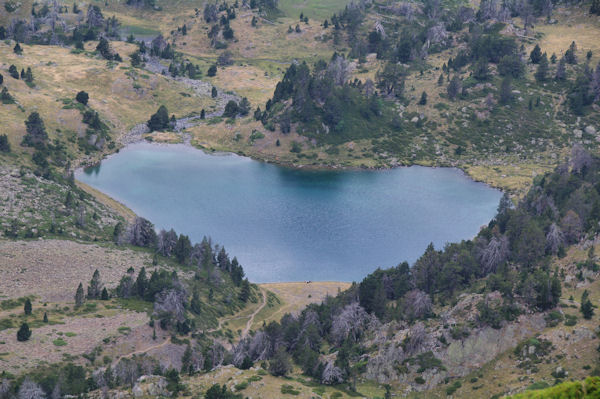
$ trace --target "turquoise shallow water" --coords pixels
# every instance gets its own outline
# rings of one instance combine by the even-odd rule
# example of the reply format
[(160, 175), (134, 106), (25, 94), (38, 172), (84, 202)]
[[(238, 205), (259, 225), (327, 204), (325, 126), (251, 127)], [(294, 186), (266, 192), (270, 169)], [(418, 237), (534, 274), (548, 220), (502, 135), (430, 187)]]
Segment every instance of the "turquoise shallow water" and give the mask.
[(412, 167), (378, 171), (316, 171), (294, 170), (263, 163), (231, 154), (209, 155), (188, 146), (140, 143), (128, 146), (96, 167), (77, 172), (75, 178), (100, 190), (127, 205), (138, 214), (151, 220), (158, 228), (173, 228), (179, 233), (188, 234), (193, 241), (200, 241), (204, 235), (211, 235), (214, 242), (222, 244), (230, 254), (237, 256), (251, 281), (262, 282), (321, 280), (358, 281), (378, 267), (391, 267), (405, 260), (413, 263), (431, 241), (439, 249), (447, 242), (454, 242), (473, 237), (494, 215), (502, 192), (471, 180), (457, 169)]

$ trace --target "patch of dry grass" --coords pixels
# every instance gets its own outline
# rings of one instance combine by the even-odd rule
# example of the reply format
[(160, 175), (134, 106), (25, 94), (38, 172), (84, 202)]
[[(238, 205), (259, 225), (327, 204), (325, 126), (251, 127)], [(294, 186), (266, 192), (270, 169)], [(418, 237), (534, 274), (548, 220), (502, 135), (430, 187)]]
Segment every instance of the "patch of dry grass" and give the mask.
[(133, 250), (104, 247), (93, 244), (84, 244), (66, 240), (39, 240), (37, 241), (0, 241), (0, 292), (6, 298), (16, 298), (31, 295), (36, 295), (40, 301), (67, 302), (73, 302), (76, 287), (81, 281), (85, 286), (97, 268), (104, 284), (110, 288), (115, 287), (120, 279), (130, 266), (137, 270), (152, 263), (151, 255)]
[[(0, 123), (8, 134), (13, 148), (18, 149), (25, 131), (24, 122), (30, 112), (38, 111), (45, 122), (50, 138), (59, 138), (68, 143), (84, 133), (87, 126), (82, 123), (80, 111), (73, 109), (64, 109), (63, 99), (73, 99), (78, 91), (83, 90), (90, 94), (89, 106), (99, 112), (101, 117), (117, 135), (125, 132), (135, 125), (144, 122), (163, 104), (179, 118), (215, 104), (212, 99), (198, 96), (193, 90), (180, 83), (146, 71), (129, 67), (128, 55), (134, 51), (135, 45), (119, 42), (113, 42), (113, 48), (123, 56), (124, 62), (116, 65), (111, 69), (105, 60), (87, 54), (73, 54), (66, 48), (51, 46), (33, 46), (23, 45), (24, 51), (22, 57), (14, 54), (11, 46), (1, 42), (0, 47), (0, 69), (5, 77), (4, 83), (19, 105), (3, 105), (0, 114)], [(6, 71), (12, 63), (19, 69), (31, 66), (35, 81), (35, 87), (30, 88), (23, 81), (11, 78)], [(95, 43), (86, 43), (86, 51), (95, 49)]]
[(551, 25), (541, 23), (536, 26), (535, 30), (543, 35), (539, 43), (541, 50), (547, 52), (549, 58), (552, 53), (555, 53), (559, 59), (569, 47), (572, 41), (576, 42), (578, 49), (577, 55), (580, 62), (585, 62), (587, 50), (592, 50), (593, 54), (592, 61), (593, 66), (600, 60), (600, 17), (591, 15), (587, 11), (587, 5), (582, 5), (579, 10), (572, 7), (567, 8), (563, 7), (557, 7), (552, 15), (559, 22)]
[(254, 328), (262, 324), (262, 320), (268, 321), (277, 321), (286, 313), (297, 314), (309, 304), (322, 302), (328, 296), (335, 296), (339, 292), (349, 288), (352, 284), (345, 282), (313, 282), (309, 283), (303, 282), (285, 282), (283, 283), (268, 283), (260, 284), (260, 287), (272, 292), (276, 295), (281, 302), (281, 306), (277, 307), (274, 311), (267, 311), (259, 313), (255, 319)]

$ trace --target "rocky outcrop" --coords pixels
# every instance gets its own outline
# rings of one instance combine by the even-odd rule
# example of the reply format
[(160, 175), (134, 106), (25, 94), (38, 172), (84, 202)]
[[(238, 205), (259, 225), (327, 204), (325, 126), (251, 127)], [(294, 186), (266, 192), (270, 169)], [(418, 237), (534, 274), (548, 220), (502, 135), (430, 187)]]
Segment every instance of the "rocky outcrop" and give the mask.
[(451, 342), (449, 346), (439, 354), (442, 361), (448, 370), (451, 370), (452, 374), (458, 376), (463, 376), (475, 369), (481, 367), (486, 363), (492, 360), (501, 353), (506, 351), (516, 346), (519, 342), (532, 335), (544, 329), (546, 325), (543, 314), (527, 314), (520, 317), (516, 322), (508, 324), (499, 329), (494, 329), (490, 327), (472, 330), (470, 336), (463, 340), (458, 340)]
[(170, 396), (170, 392), (166, 389), (167, 385), (167, 382), (165, 378), (161, 376), (150, 375), (148, 376), (143, 376), (139, 378), (132, 390), (132, 394), (134, 398), (147, 397), (151, 397)]

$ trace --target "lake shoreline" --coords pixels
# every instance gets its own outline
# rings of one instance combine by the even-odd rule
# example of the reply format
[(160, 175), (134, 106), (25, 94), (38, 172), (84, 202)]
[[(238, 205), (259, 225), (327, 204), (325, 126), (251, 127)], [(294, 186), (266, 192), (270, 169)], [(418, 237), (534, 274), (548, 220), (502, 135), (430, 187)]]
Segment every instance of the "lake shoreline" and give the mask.
[(84, 169), (97, 166), (105, 160), (109, 159), (124, 149), (132, 145), (143, 143), (160, 146), (180, 145), (198, 150), (208, 155), (230, 154), (251, 159), (252, 160), (288, 169), (296, 170), (319, 171), (380, 171), (417, 166), (432, 168), (446, 168), (459, 170), (465, 176), (475, 182), (484, 184), (490, 187), (504, 192), (508, 190), (505, 186), (488, 181), (477, 177), (469, 173), (470, 164), (439, 163), (435, 162), (420, 161), (409, 163), (398, 163), (393, 165), (379, 166), (375, 167), (367, 166), (362, 167), (345, 165), (336, 162), (335, 158), (330, 159), (334, 164), (322, 164), (316, 165), (283, 161), (270, 157), (268, 153), (248, 154), (242, 151), (226, 150), (228, 149), (218, 150), (211, 148), (207, 148), (201, 145), (195, 145), (186, 140), (177, 143), (150, 140), (146, 140), (139, 134), (136, 139), (128, 132), (123, 136), (128, 138), (120, 142), (122, 144), (109, 152), (101, 152), (97, 157), (78, 159), (74, 160), (73, 170)]
[[(98, 168), (78, 168), (76, 178), (154, 223), (157, 229), (173, 228), (197, 241), (207, 234), (226, 247), (251, 269), (251, 281), (274, 282), (339, 281), (342, 274), (347, 282), (356, 281), (373, 270), (367, 265), (383, 267), (392, 266), (403, 260), (413, 262), (431, 240), (440, 248), (444, 243), (469, 239), (492, 218), (501, 193), (484, 183), (475, 181), (459, 168), (413, 166), (401, 168), (299, 168), (264, 162), (237, 153), (202, 150), (190, 145), (155, 143), (141, 141), (107, 156)], [(367, 248), (377, 248), (378, 259), (364, 253)], [(322, 270), (312, 270), (317, 263), (323, 266)], [(324, 233), (322, 226), (327, 226), (331, 230)], [(250, 231), (259, 232), (256, 236), (248, 235)]]

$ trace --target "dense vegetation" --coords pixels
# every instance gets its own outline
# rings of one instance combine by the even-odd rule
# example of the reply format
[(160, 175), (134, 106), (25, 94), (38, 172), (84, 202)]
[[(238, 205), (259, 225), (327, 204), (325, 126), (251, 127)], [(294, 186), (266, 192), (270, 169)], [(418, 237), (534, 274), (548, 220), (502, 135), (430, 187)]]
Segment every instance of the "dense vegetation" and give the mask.
[[(500, 301), (479, 300), (475, 307), (477, 317), (467, 326), (450, 326), (450, 338), (460, 340), (477, 328), (502, 328), (520, 315), (546, 311), (551, 322), (564, 318), (555, 308), (561, 293), (561, 274), (550, 265), (573, 245), (597, 234), (600, 215), (599, 160), (575, 145), (570, 162), (535, 180), (533, 188), (516, 206), (505, 196), (494, 220), (473, 239), (435, 249), (432, 244), (416, 262), (376, 271), (344, 293), (265, 326), (229, 350), (207, 333), (223, 315), (239, 310), (256, 298), (256, 289), (248, 282), (239, 263), (207, 238), (196, 244), (172, 230), (156, 232), (151, 222), (139, 217), (128, 225), (75, 185), (70, 162), (76, 160), (61, 132), (47, 129), (42, 110), (22, 108), (16, 83), (35, 91), (41, 83), (36, 65), (24, 65), (16, 59), (0, 77), (0, 102), (24, 113), (26, 134), (11, 146), (10, 135), (0, 134), (0, 156), (12, 162), (20, 152), (34, 168), (21, 167), (16, 180), (45, 200), (38, 219), (24, 219), (30, 208), (1, 221), (6, 238), (68, 237), (133, 248), (153, 255), (152, 267), (128, 271), (114, 289), (106, 288), (97, 272), (87, 285), (74, 283), (75, 308), (83, 312), (86, 301), (119, 301), (148, 308), (152, 327), (170, 333), (173, 341), (187, 346), (180, 370), (166, 369), (149, 357), (99, 362), (100, 351), (85, 354), (81, 362), (42, 366), (22, 377), (1, 373), (0, 398), (74, 395), (132, 385), (141, 374), (164, 374), (170, 393), (182, 390), (179, 373), (195, 374), (229, 363), (245, 370), (258, 363), (274, 376), (286, 376), (296, 364), (307, 375), (324, 384), (350, 383), (350, 389), (366, 370), (372, 349), (366, 339), (382, 324), (407, 326), (416, 331), (424, 320), (438, 321), (437, 309), (456, 303), (460, 294), (499, 295)], [(326, 19), (318, 28), (309, 25), (305, 14), (288, 26), (288, 37), (322, 29), (315, 41), (331, 44), (333, 56), (316, 60), (305, 54), (291, 54), (301, 60), (282, 67), (282, 77), (269, 101), (255, 109), (246, 98), (224, 102), (223, 115), (231, 125), (234, 118), (251, 115), (273, 134), (298, 133), (312, 140), (290, 143), (290, 152), (299, 158), (309, 157), (304, 151), (325, 144), (327, 155), (338, 155), (338, 144), (362, 140), (363, 152), (379, 159), (390, 157), (406, 163), (422, 160), (486, 160), (493, 155), (517, 155), (520, 162), (547, 150), (555, 154), (579, 140), (587, 148), (595, 146), (596, 132), (585, 127), (599, 124), (600, 65), (593, 65), (591, 49), (583, 57), (576, 38), (569, 47), (553, 53), (537, 44), (532, 51), (524, 50), (541, 38), (530, 33), (535, 24), (552, 23), (554, 8), (563, 4), (547, 0), (481, 1), (476, 10), (462, 3), (427, 0), (414, 3), (353, 2)], [(149, 42), (130, 34), (126, 42), (137, 45), (126, 68), (117, 52), (124, 28), (119, 18), (106, 12), (112, 5), (65, 6), (57, 2), (35, 2), (27, 19), (15, 18), (0, 28), (0, 40), (6, 40), (11, 57), (27, 55), (31, 44), (71, 46), (73, 53), (102, 60), (108, 69), (128, 69), (133, 77), (140, 67), (186, 81), (209, 77), (213, 100), (222, 93), (215, 87), (225, 68), (244, 64), (236, 43), (252, 40), (237, 31), (237, 23), (249, 12), (248, 24), (257, 29), (281, 15), (276, 0), (204, 3), (193, 12), (206, 26), (187, 21)], [(77, 88), (75, 98), (61, 99), (65, 108), (80, 111), (84, 130), (72, 140), (82, 155), (115, 148), (110, 123), (90, 105), (100, 100)], [(445, 367), (432, 351), (419, 351), (417, 334), (412, 331), (400, 345), (411, 356), (395, 365), (401, 373), (415, 364), (420, 372)], [(591, 379), (583, 383), (573, 382), (518, 397), (595, 396), (597, 380)], [(180, 39), (201, 30), (214, 57), (191, 57)], [(151, 131), (171, 130), (178, 123), (162, 104), (146, 123)], [(122, 5), (146, 13), (162, 12), (156, 0), (128, 0)], [(15, 326), (17, 340), (29, 346), (38, 326), (23, 322)], [(588, 291), (583, 291), (578, 309), (585, 321), (594, 317), (595, 307)], [(239, 397), (217, 383), (205, 395), (212, 398)], [(414, 87), (425, 74), (435, 74), (436, 86)], [(600, 15), (600, 1), (582, 4), (589, 13)], [(592, 252), (580, 268), (597, 270)], [(21, 3), (7, 0), (3, 7), (10, 15)], [(167, 99), (157, 98), (156, 106), (144, 113), (143, 120)], [(24, 314), (31, 314), (31, 301), (24, 301)], [(413, 382), (422, 386), (426, 381), (420, 374)], [(443, 66), (430, 56), (443, 54)], [(202, 108), (200, 120), (211, 119)], [(445, 393), (452, 394), (457, 388), (452, 384)], [(257, 131), (255, 138), (270, 133)], [(577, 280), (585, 280), (581, 269)]]
[[(435, 158), (432, 140), (421, 141), (418, 137), (433, 135), (440, 146), (448, 148), (443, 154), (453, 159), (491, 153), (501, 155), (518, 154), (531, 157), (532, 137), (537, 144), (536, 151), (555, 151), (567, 144), (555, 122), (572, 123), (574, 114), (596, 121), (591, 105), (600, 101), (600, 66), (589, 65), (590, 51), (584, 61), (577, 57), (578, 48), (575, 42), (562, 54), (548, 54), (538, 46), (529, 54), (519, 36), (506, 34), (505, 29), (516, 29), (510, 18), (523, 17), (525, 34), (538, 17), (551, 18), (553, 5), (548, 2), (519, 1), (500, 5), (492, 1), (482, 3), (477, 11), (466, 6), (426, 1), (422, 5), (412, 4), (385, 5), (367, 2), (353, 3), (324, 22), (323, 27), (332, 32), (334, 44), (346, 44), (351, 48), (346, 56), (335, 54), (329, 63), (320, 60), (310, 68), (302, 63), (290, 66), (263, 110), (257, 109), (254, 115), (268, 130), (278, 128), (284, 134), (292, 130), (315, 140), (317, 144), (335, 144), (362, 139), (370, 139), (370, 151), (375, 154), (394, 155), (403, 160)], [(419, 80), (424, 72), (438, 74), (437, 86), (445, 89), (436, 97), (424, 90), (416, 97), (406, 86), (407, 81)], [(366, 55), (376, 53), (380, 65), (373, 79), (358, 80), (351, 77), (355, 70), (366, 73)], [(430, 64), (430, 56), (450, 49), (459, 49), (440, 67)], [(409, 106), (418, 112), (429, 102), (434, 102), (440, 118), (432, 121), (427, 114), (403, 111)], [(368, 16), (389, 12), (393, 18), (378, 19), (373, 28), (365, 22)], [(559, 110), (550, 106), (555, 95), (564, 95), (566, 99)], [(452, 103), (472, 105), (461, 112), (443, 112), (458, 107)], [(511, 121), (518, 121), (520, 128), (515, 130)], [(526, 99), (520, 94), (525, 90), (531, 95)]]
[(600, 377), (589, 377), (582, 381), (577, 381), (565, 382), (555, 386), (540, 390), (533, 390), (512, 396), (513, 399), (549, 399), (553, 398), (570, 399), (589, 399), (596, 398), (600, 392)]
[[(376, 271), (348, 290), (318, 305), (311, 305), (298, 316), (285, 315), (280, 323), (272, 322), (253, 337), (241, 342), (234, 352), (234, 364), (270, 359), (271, 373), (284, 376), (290, 369), (289, 355), (308, 374), (325, 383), (335, 383), (353, 379), (365, 370), (364, 355), (369, 353), (362, 340), (375, 325), (393, 320), (411, 323), (436, 316), (432, 306), (454, 301), (459, 293), (480, 291), (484, 281), (483, 293), (499, 292), (502, 300), (493, 304), (482, 300), (477, 306), (479, 325), (499, 328), (523, 313), (546, 311), (557, 306), (561, 293), (560, 275), (549, 267), (551, 258), (564, 255), (565, 248), (597, 233), (600, 219), (600, 160), (578, 146), (573, 149), (570, 162), (559, 166), (554, 172), (538, 177), (526, 197), (514, 208), (506, 195), (501, 201), (496, 218), (472, 240), (448, 245), (440, 252), (431, 245), (411, 268), (406, 262), (392, 269)], [(442, 366), (431, 353), (421, 353), (419, 358), (425, 368)], [(323, 362), (319, 354), (324, 345), (338, 352), (335, 361)]]

